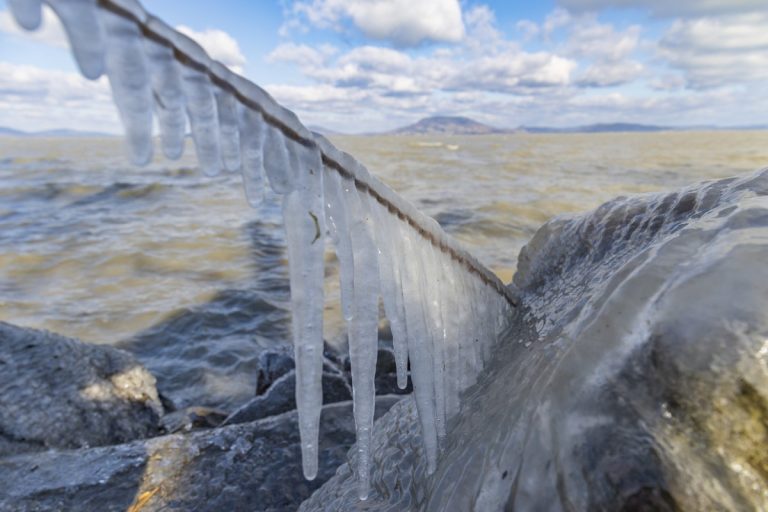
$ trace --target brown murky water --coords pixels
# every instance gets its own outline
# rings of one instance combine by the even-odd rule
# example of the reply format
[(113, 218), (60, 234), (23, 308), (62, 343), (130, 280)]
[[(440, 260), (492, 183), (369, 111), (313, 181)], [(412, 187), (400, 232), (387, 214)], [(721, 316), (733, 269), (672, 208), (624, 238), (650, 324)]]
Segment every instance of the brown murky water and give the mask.
[[(154, 371), (170, 373), (181, 388), (196, 388), (187, 400), (200, 402), (200, 392), (219, 397), (252, 395), (254, 358), (260, 348), (287, 342), (287, 283), (279, 209), (274, 196), (259, 211), (247, 208), (237, 174), (206, 178), (194, 170), (194, 150), (190, 147), (179, 163), (158, 159), (142, 170), (127, 165), (120, 139), (0, 139), (0, 320), (31, 327), (43, 328), (91, 342), (131, 346)], [(370, 170), (438, 221), (506, 281), (511, 280), (519, 250), (541, 224), (556, 215), (588, 210), (615, 196), (663, 190), (693, 182), (749, 172), (768, 165), (768, 132), (647, 133), (643, 134), (535, 135), (522, 134), (464, 137), (333, 137), (337, 145), (359, 158)], [(333, 260), (329, 257), (328, 282), (329, 296), (327, 338), (338, 338), (341, 325), (333, 298), (338, 296)]]

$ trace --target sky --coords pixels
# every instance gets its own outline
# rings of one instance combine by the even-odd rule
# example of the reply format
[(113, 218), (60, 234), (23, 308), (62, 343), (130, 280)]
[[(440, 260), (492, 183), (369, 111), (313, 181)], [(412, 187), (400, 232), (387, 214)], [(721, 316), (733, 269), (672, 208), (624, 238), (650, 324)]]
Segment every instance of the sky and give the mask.
[[(348, 133), (385, 131), (434, 115), (463, 115), (498, 127), (539, 126), (563, 127), (608, 122), (628, 122), (671, 126), (768, 124), (768, 0), (274, 0), (144, 0), (144, 8), (198, 41), (213, 57), (265, 88), (281, 103), (296, 112), (304, 123)], [(120, 126), (105, 76), (93, 82), (79, 76), (67, 47), (66, 37), (54, 14), (47, 7), (42, 28), (31, 34), (17, 28), (4, 0), (0, 0), (0, 125), (29, 131), (63, 128), (120, 133)]]

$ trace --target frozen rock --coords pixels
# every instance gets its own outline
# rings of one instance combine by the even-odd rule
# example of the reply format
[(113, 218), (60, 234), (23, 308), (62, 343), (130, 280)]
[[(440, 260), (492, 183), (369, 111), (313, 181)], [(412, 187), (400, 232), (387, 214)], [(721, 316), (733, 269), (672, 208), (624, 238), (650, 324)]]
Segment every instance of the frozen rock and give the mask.
[(128, 353), (107, 346), (87, 344), (52, 333), (0, 323), (0, 455), (53, 448), (74, 448), (112, 444), (153, 436), (159, 434), (159, 418), (164, 413), (155, 386), (155, 378)]
[[(461, 412), (449, 423), (435, 473), (428, 474), (412, 400), (403, 400), (376, 424), (372, 447), (374, 471), (366, 510), (500, 511), (509, 510), (766, 510), (768, 505), (768, 307), (768, 170), (750, 176), (702, 184), (672, 193), (612, 200), (588, 215), (555, 219), (541, 228), (522, 252), (514, 283), (523, 305), (476, 383), (463, 394)], [(301, 511), (359, 510), (354, 473), (347, 464), (301, 507)]]

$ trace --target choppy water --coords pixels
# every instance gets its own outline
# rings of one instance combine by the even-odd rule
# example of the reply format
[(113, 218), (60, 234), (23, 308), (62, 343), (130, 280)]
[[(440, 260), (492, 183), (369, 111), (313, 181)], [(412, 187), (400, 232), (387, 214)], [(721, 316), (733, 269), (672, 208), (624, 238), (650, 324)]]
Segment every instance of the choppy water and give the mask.
[[(0, 320), (53, 331), (91, 342), (118, 345), (133, 349), (160, 378), (161, 388), (180, 404), (201, 403), (229, 407), (253, 394), (255, 359), (260, 348), (287, 342), (287, 281), (279, 210), (274, 198), (258, 211), (247, 208), (236, 174), (207, 179), (195, 171), (192, 147), (179, 163), (158, 159), (145, 170), (127, 165), (120, 139), (64, 139), (56, 140), (0, 138)], [(588, 210), (615, 196), (668, 189), (697, 181), (743, 173), (768, 165), (768, 132), (680, 133), (649, 134), (511, 135), (472, 137), (335, 137), (334, 142), (363, 161), (377, 175), (432, 216), (508, 282), (512, 277), (519, 249), (542, 223), (555, 215)], [(336, 309), (329, 304), (327, 338), (338, 339), (340, 323)], [(327, 270), (330, 296), (336, 296), (334, 265)]]

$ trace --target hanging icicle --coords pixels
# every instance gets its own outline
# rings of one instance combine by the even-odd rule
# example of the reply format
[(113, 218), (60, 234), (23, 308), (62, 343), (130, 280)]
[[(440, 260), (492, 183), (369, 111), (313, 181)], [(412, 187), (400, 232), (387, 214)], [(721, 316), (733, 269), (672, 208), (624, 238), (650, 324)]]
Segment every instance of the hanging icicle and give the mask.
[[(318, 436), (322, 397), (324, 235), (329, 233), (338, 256), (342, 311), (348, 324), (357, 442), (357, 470), (360, 499), (369, 496), (379, 298), (392, 328), (398, 385), (405, 389), (409, 373), (413, 383), (429, 471), (434, 471), (450, 418), (460, 411), (460, 393), (472, 385), (490, 357), (496, 336), (516, 302), (501, 281), (443, 232), (439, 225), (368, 173), (353, 157), (336, 149), (328, 140), (307, 130), (293, 113), (282, 107), (261, 88), (210, 59), (198, 44), (148, 14), (136, 0), (46, 0), (62, 21), (82, 75), (94, 79), (106, 71), (125, 130), (129, 153), (134, 162), (145, 165), (152, 157), (152, 116), (157, 115), (163, 153), (171, 159), (181, 156), (187, 122), (191, 128), (200, 167), (209, 176), (224, 170), (241, 172), (248, 203), (258, 207), (264, 198), (264, 176), (274, 192), (282, 196), (290, 275), (293, 341), (296, 365), (296, 390), (304, 476), (314, 479), (318, 466)], [(41, 16), (41, 0), (8, 0), (15, 19), (27, 30), (39, 27)]]

